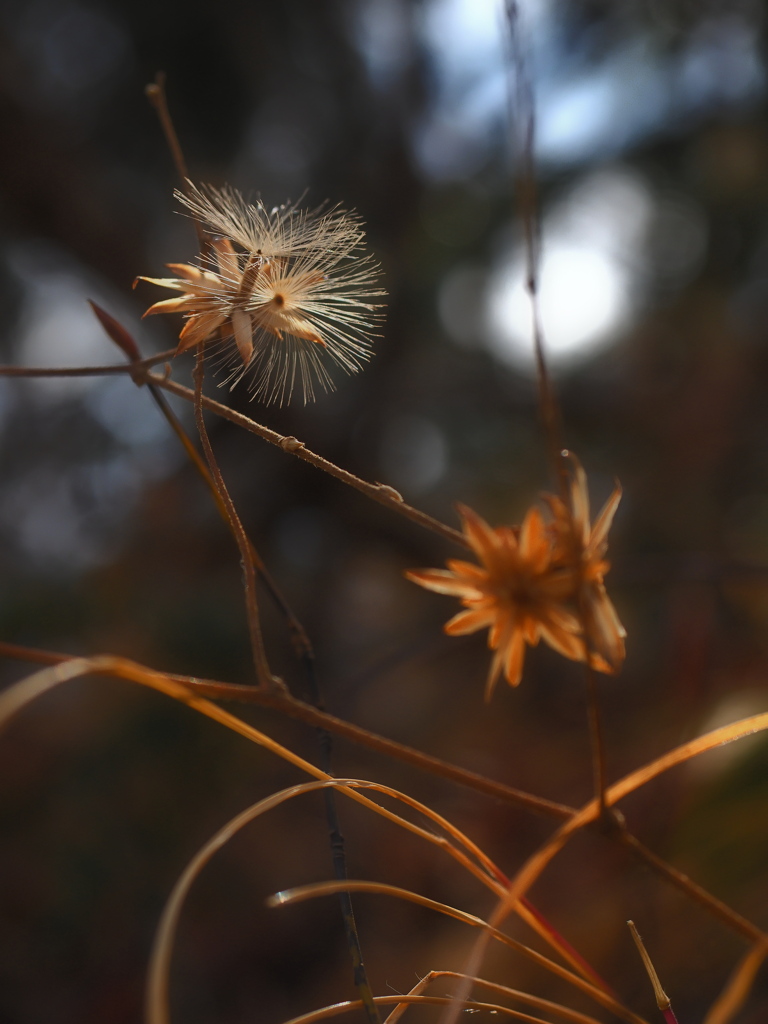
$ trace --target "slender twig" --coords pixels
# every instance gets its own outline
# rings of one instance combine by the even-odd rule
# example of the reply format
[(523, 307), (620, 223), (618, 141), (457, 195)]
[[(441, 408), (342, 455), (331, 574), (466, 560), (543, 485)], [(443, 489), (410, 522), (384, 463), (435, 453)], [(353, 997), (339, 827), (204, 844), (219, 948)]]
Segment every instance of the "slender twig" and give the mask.
[[(202, 399), (203, 407), (217, 414), (345, 483), (377, 502), (453, 542), (468, 548), (468, 542), (462, 533), (405, 502), (395, 489), (385, 484), (367, 482), (308, 449), (304, 443), (292, 436), (285, 436), (204, 395)], [(189, 401), (194, 401), (194, 391), (170, 379), (163, 379), (152, 374), (147, 378), (165, 390)]]
[[(247, 556), (243, 558), (246, 598), (249, 609), (249, 625), (254, 619), (260, 640), (261, 634), (255, 600), (249, 600), (249, 589), (256, 584), (251, 578), (255, 566), (286, 618), (295, 651), (303, 665), (309, 682), (313, 703), (320, 707), (321, 703), (315, 670), (314, 653), (308, 635), (278, 590), (245, 532), (232, 526), (242, 554), (242, 540), (247, 544), (250, 561)], [(370, 1024), (380, 1024), (380, 1018), (367, 977), (354, 915), (350, 893), (344, 892), (339, 895), (346, 937), (352, 961), (354, 980)], [(189, 176), (182, 150), (167, 103), (164, 73), (158, 72), (154, 85), (148, 86), (146, 91), (157, 112), (177, 169), (184, 192), (189, 193)], [(329, 829), (332, 858), (336, 877), (341, 880), (347, 877), (344, 843), (339, 824), (334, 791), (330, 789), (323, 792)], [(234, 504), (225, 500), (226, 488), (207, 472), (196, 451), (177, 424), (167, 417), (213, 494), (220, 512), (229, 524), (233, 526)], [(324, 729), (318, 729), (323, 770), (330, 773), (332, 746), (331, 734)], [(199, 404), (202, 392), (202, 351), (195, 368), (196, 416), (202, 423), (202, 409)], [(207, 234), (198, 220), (193, 221), (199, 240), (202, 258), (209, 244)], [(164, 413), (163, 398), (154, 386), (150, 385), (153, 396)], [(214, 457), (209, 444), (206, 453), (210, 462)], [(247, 277), (247, 272), (243, 277), (243, 288)], [(259, 647), (263, 655), (263, 641)]]
[[(316, 676), (313, 647), (306, 632), (275, 584), (249, 538), (246, 536), (254, 565), (286, 619), (296, 654), (302, 662), (310, 685), (312, 703), (323, 711)], [(370, 1024), (379, 1024), (380, 1018), (367, 977), (350, 894), (342, 891), (339, 898), (347, 943), (351, 954), (354, 982), (360, 994)], [(230, 523), (226, 505), (209, 470), (162, 394), (153, 384), (148, 384), (151, 395), (181, 442), (194, 465), (206, 483), (225, 522)], [(328, 823), (332, 858), (336, 878), (343, 881), (347, 876), (347, 870), (343, 836), (340, 829), (334, 789), (325, 789), (323, 795)], [(320, 727), (318, 731), (321, 754), (321, 768), (330, 774), (331, 770), (332, 741), (330, 732)]]
[[(537, 182), (535, 170), (535, 108), (532, 83), (526, 62), (524, 46), (521, 37), (520, 13), (517, 0), (506, 0), (505, 8), (509, 32), (511, 83), (512, 124), (517, 128), (515, 152), (517, 166), (516, 189), (519, 215), (523, 230), (526, 267), (525, 285), (530, 301), (532, 331), (537, 372), (539, 409), (553, 473), (564, 505), (573, 513), (568, 470), (562, 438), (562, 419), (546, 356), (540, 304), (540, 270), (541, 236)], [(605, 812), (605, 794), (606, 776), (604, 742), (595, 676), (589, 663), (590, 617), (586, 602), (581, 601), (579, 610), (586, 650), (585, 667), (587, 702), (593, 781), (602, 816)], [(581, 545), (571, 516), (575, 550), (580, 550)]]
[[(156, 112), (178, 176), (182, 190), (187, 193), (189, 189), (190, 179), (185, 157), (169, 110), (165, 86), (166, 80), (165, 72), (159, 70), (155, 77), (155, 81), (145, 86), (145, 94), (154, 108)], [(207, 235), (203, 227), (198, 221), (194, 220), (195, 229), (202, 249), (207, 248)]]
[[(345, 934), (352, 963), (354, 983), (360, 995), (369, 1024), (380, 1024), (380, 1016), (368, 978), (355, 918), (351, 893), (345, 889), (338, 893)], [(329, 830), (329, 836), (334, 875), (338, 881), (346, 881), (348, 877), (344, 838), (341, 829), (335, 792), (333, 788), (326, 788), (323, 792), (325, 812)], [(320, 766), (327, 774), (332, 775), (332, 735), (326, 728), (320, 727), (317, 731), (321, 754)], [(309, 661), (306, 666), (308, 680), (310, 685), (310, 698), (314, 706), (321, 711), (325, 710), (317, 679), (314, 661)]]
[(605, 793), (607, 782), (605, 760), (605, 752), (602, 721), (596, 675), (595, 671), (589, 662), (588, 654), (584, 664), (588, 716), (592, 762), (594, 793), (599, 803), (601, 820), (606, 812)]
[(623, 824), (618, 834), (621, 842), (641, 861), (731, 928), (753, 942), (765, 942), (765, 933), (760, 929), (700, 886), (686, 875), (655, 854), (636, 838)]
[[(312, 644), (303, 626), (288, 603), (251, 541), (247, 538), (250, 548), (252, 558), (259, 577), (265, 585), (272, 599), (285, 618), (295, 651), (300, 658), (307, 656), (314, 658)], [(223, 520), (228, 523), (226, 506), (216, 487), (215, 482), (207, 466), (165, 398), (155, 385), (149, 384), (148, 389), (159, 409), (182, 444), (191, 461), (209, 489), (218, 510)]]
[(0, 376), (11, 377), (43, 378), (52, 377), (80, 377), (122, 374), (137, 378), (137, 383), (144, 383), (145, 379), (144, 372), (159, 363), (166, 362), (173, 358), (176, 353), (177, 349), (172, 349), (128, 364), (122, 363), (97, 366), (73, 367), (22, 367), (6, 365), (0, 365)]
[(627, 924), (653, 988), (658, 1008), (664, 1017), (667, 1024), (678, 1024), (677, 1019), (671, 1006), (671, 1000), (664, 990), (654, 965), (639, 933), (633, 921), (629, 920)]
[[(168, 678), (181, 683), (203, 696), (213, 699), (236, 701), (266, 707), (315, 727), (326, 729), (336, 735), (386, 756), (406, 763), (418, 769), (538, 814), (563, 820), (570, 818), (576, 809), (517, 789), (381, 736), (318, 709), (285, 693), (263, 691), (258, 688), (166, 673)], [(0, 641), (0, 656), (46, 664), (54, 664), (72, 659), (72, 655), (35, 649)]]
[[(325, 729), (348, 740), (437, 776), (540, 815), (565, 820), (573, 816), (575, 809), (516, 789), (376, 734), (331, 715), (287, 694), (265, 692), (253, 687), (172, 674), (166, 674), (170, 678), (211, 699), (236, 701), (266, 707), (315, 727)], [(619, 841), (638, 859), (736, 932), (753, 942), (764, 942), (765, 933), (650, 850), (628, 829), (621, 815), (612, 809), (608, 816), (616, 827), (608, 833), (608, 837)], [(55, 664), (70, 660), (72, 655), (0, 641), (0, 656), (42, 664)]]
[[(148, 381), (146, 385), (157, 407), (182, 445), (187, 455), (208, 489), (223, 520), (229, 523), (226, 505), (219, 492), (210, 470), (163, 394), (154, 383)], [(286, 619), (292, 644), (299, 659), (313, 658), (313, 650), (308, 635), (277, 586), (249, 538), (252, 559), (260, 577), (263, 581), (273, 600)], [(123, 325), (96, 303), (89, 299), (91, 308), (110, 339), (123, 351), (134, 366), (141, 365), (142, 361), (139, 347), (136, 341)]]
[(256, 676), (260, 687), (265, 690), (285, 687), (282, 681), (273, 676), (266, 657), (261, 629), (256, 592), (256, 575), (251, 546), (228, 491), (211, 446), (204, 420), (202, 396), (204, 373), (204, 346), (200, 346), (197, 353), (194, 374), (194, 400), (195, 418), (203, 449), (218, 492), (224, 504), (230, 528), (239, 549), (242, 565), (247, 619)]
[(145, 88), (145, 94), (156, 111), (159, 120), (178, 175), (183, 184), (189, 179), (186, 161), (168, 108), (165, 87), (166, 76), (164, 71), (157, 71), (154, 83), (148, 84)]
[(505, 10), (509, 31), (510, 61), (510, 102), (512, 110), (512, 124), (516, 128), (514, 151), (517, 172), (515, 181), (518, 211), (523, 230), (525, 261), (525, 285), (530, 301), (532, 330), (539, 394), (539, 408), (553, 471), (563, 500), (567, 499), (568, 481), (566, 464), (562, 458), (561, 416), (546, 357), (539, 296), (540, 282), (540, 254), (541, 248), (537, 185), (534, 164), (535, 136), (535, 113), (533, 91), (521, 36), (519, 7), (516, 0), (506, 0)]
[[(304, 443), (292, 436), (285, 436), (204, 395), (202, 399), (203, 407), (346, 483), (370, 498), (424, 527), (465, 548), (469, 546), (464, 534), (405, 502), (399, 492), (389, 485), (367, 482), (308, 449)], [(194, 391), (165, 376), (147, 373), (146, 368), (168, 359), (175, 354), (175, 349), (134, 364), (72, 368), (48, 368), (0, 366), (0, 376), (30, 377), (85, 376), (127, 373), (139, 384), (151, 384), (194, 404)]]

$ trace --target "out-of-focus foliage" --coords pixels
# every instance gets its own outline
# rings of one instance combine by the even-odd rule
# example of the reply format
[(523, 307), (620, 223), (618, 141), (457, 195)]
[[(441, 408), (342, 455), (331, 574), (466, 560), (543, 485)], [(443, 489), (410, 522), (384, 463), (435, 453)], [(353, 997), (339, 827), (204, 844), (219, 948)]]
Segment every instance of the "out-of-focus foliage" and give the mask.
[[(516, 521), (541, 489), (550, 489), (527, 350), (528, 314), (522, 302), (501, 9), (489, 0), (290, 0), (281, 3), (7, 0), (0, 6), (0, 299), (3, 360), (46, 365), (119, 361), (84, 301), (90, 296), (135, 330), (148, 353), (174, 344), (173, 326), (138, 320), (149, 300), (129, 289), (134, 277), (195, 256), (193, 227), (173, 209), (173, 169), (142, 88), (161, 68), (193, 178), (261, 195), (268, 205), (299, 197), (354, 206), (363, 217), (392, 298), (372, 365), (312, 406), (264, 410), (237, 390), (227, 400), (366, 478), (389, 482), (422, 508), (456, 524), (455, 500), (474, 506), (491, 524)], [(768, 157), (765, 6), (756, 1), (529, 0), (522, 5), (526, 52), (536, 91), (543, 226), (543, 310), (569, 444), (587, 467), (598, 508), (619, 477), (625, 493), (612, 538), (612, 595), (629, 633), (624, 674), (602, 683), (612, 778), (711, 725), (768, 706), (768, 595)], [(233, 813), (296, 775), (181, 709), (116, 683), (88, 680), (43, 701), (0, 740), (0, 811), (3, 817), (0, 1017), (22, 1024), (138, 1021), (146, 952), (166, 892), (194, 849)], [(79, 653), (111, 650), (169, 670), (245, 683), (251, 676), (236, 551), (202, 486), (146, 394), (125, 378), (0, 382), (0, 541), (3, 557), (0, 633), (5, 639)], [(448, 545), (224, 423), (211, 430), (224, 474), (253, 539), (313, 638), (328, 709), (383, 733), (548, 797), (580, 804), (591, 792), (581, 673), (542, 648), (527, 659), (525, 686), (498, 692), (490, 710), (477, 699), (488, 665), (482, 637), (442, 637), (443, 603), (403, 580), (403, 568), (443, 563)], [(243, 833), (206, 871), (182, 920), (174, 1003), (180, 1021), (277, 1020), (351, 994), (351, 977), (335, 904), (265, 910), (270, 891), (331, 875), (320, 801), (306, 801)], [(637, 921), (681, 1019), (699, 1020), (742, 951), (742, 943), (596, 836), (580, 837), (533, 894), (546, 913), (641, 1013), (653, 1010), (623, 921)], [(633, 829), (756, 922), (765, 924), (768, 899), (759, 855), (767, 843), (759, 751), (670, 776), (626, 805)], [(459, 967), (468, 936), (425, 912), (361, 898), (360, 929), (374, 988), (404, 990), (431, 967)], [(510, 870), (552, 826), (337, 743), (335, 771), (387, 780), (448, 813)], [(351, 876), (379, 878), (475, 909), (479, 894), (417, 844), (344, 806)], [(276, 668), (300, 695), (303, 684), (280, 618), (265, 603), (265, 636)], [(313, 733), (263, 712), (248, 714), (310, 758), (317, 757)], [(499, 960), (493, 969), (518, 988), (536, 980), (528, 969)], [(750, 1021), (766, 1012), (758, 990)], [(8, 681), (25, 669), (5, 663)]]

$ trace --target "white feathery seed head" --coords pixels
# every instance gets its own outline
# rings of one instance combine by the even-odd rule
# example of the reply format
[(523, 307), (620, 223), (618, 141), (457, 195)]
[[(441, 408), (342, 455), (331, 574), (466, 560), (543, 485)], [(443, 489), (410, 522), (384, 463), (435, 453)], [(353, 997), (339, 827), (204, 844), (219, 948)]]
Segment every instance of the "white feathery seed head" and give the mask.
[[(233, 386), (246, 376), (254, 398), (282, 404), (290, 400), (298, 383), (305, 401), (313, 400), (315, 383), (326, 391), (334, 388), (326, 363), (334, 363), (350, 374), (359, 370), (370, 357), (374, 332), (381, 315), (376, 300), (385, 294), (378, 284), (379, 267), (363, 249), (364, 233), (358, 216), (336, 207), (305, 211), (290, 203), (269, 211), (260, 201), (249, 204), (237, 190), (228, 186), (222, 189), (188, 184), (188, 193), (175, 195), (210, 236), (210, 247), (199, 265), (167, 264), (178, 276), (174, 278), (141, 278), (183, 294), (154, 304), (144, 315), (181, 311), (187, 318), (179, 337), (178, 353), (213, 340), (235, 342), (235, 365), (225, 381)], [(230, 365), (231, 346), (227, 346), (219, 362)]]

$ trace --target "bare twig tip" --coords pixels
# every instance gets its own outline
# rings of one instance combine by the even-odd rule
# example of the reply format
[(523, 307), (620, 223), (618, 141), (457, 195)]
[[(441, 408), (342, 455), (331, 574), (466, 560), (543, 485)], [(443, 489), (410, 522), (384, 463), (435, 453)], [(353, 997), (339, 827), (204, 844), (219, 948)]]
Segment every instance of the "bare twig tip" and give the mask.
[(627, 924), (642, 960), (647, 973), (653, 987), (658, 1008), (663, 1012), (671, 1010), (671, 1001), (665, 992), (648, 953), (633, 921), (629, 920)]

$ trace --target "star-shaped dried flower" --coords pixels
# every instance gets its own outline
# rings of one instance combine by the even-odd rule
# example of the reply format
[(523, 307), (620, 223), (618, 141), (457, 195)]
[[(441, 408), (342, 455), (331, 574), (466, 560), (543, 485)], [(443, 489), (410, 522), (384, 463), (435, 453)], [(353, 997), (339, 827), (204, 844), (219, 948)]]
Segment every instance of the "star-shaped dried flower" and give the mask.
[(377, 285), (378, 267), (362, 252), (363, 232), (357, 217), (340, 209), (304, 211), (288, 205), (268, 211), (261, 203), (249, 204), (235, 189), (198, 188), (189, 184), (189, 195), (175, 194), (210, 235), (210, 249), (199, 265), (167, 264), (179, 276), (172, 278), (139, 278), (183, 294), (153, 304), (144, 315), (180, 312), (187, 318), (179, 337), (178, 353), (212, 340), (234, 340), (240, 364), (228, 379), (237, 382), (248, 372), (253, 393), (268, 402), (289, 400), (298, 377), (305, 401), (314, 398), (315, 380), (325, 391), (334, 387), (322, 356), (353, 373), (369, 358), (378, 305), (367, 300), (384, 295)]
[[(607, 533), (621, 493), (616, 490), (592, 528), (589, 523), (589, 509), (585, 477), (577, 463), (571, 494), (573, 513), (559, 498), (544, 496), (552, 511), (552, 522), (546, 522), (539, 507), (529, 509), (520, 527), (491, 527), (469, 507), (458, 505), (465, 537), (481, 564), (449, 559), (446, 569), (410, 570), (405, 576), (427, 589), (460, 598), (464, 609), (446, 623), (443, 630), (450, 635), (462, 635), (489, 628), (488, 643), (494, 653), (486, 685), (486, 699), (490, 699), (502, 670), (509, 684), (516, 687), (521, 680), (526, 643), (534, 647), (541, 639), (570, 660), (585, 661), (599, 671), (613, 673), (620, 667), (624, 654), (624, 631), (604, 587), (603, 577), (609, 565), (603, 559), (607, 545)], [(588, 644), (584, 641), (586, 615)]]

